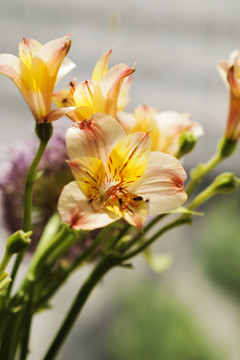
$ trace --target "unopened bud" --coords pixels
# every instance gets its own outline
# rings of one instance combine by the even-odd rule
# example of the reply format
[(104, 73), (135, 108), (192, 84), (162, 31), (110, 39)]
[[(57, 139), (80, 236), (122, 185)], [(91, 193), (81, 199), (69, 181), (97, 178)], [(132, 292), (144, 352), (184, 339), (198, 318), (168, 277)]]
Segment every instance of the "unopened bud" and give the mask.
[(21, 230), (19, 230), (10, 236), (7, 242), (6, 249), (9, 254), (13, 254), (18, 253), (25, 250), (29, 245), (32, 239), (28, 238), (32, 235), (32, 231), (30, 231), (26, 233)]
[(189, 133), (186, 132), (182, 133), (179, 139), (179, 149), (177, 153), (177, 158), (181, 158), (182, 157), (193, 150), (195, 146), (197, 141), (197, 137), (192, 133)]
[(232, 192), (238, 188), (240, 181), (238, 178), (237, 179), (235, 175), (236, 174), (228, 172), (230, 173), (223, 173), (216, 177), (212, 184), (211, 185), (216, 193), (220, 193), (225, 194)]
[(234, 152), (236, 148), (237, 144), (237, 142), (236, 140), (228, 139), (224, 137), (219, 141), (218, 147), (220, 156), (223, 158), (225, 158), (231, 156)]
[(47, 142), (51, 137), (53, 132), (53, 128), (51, 123), (37, 123), (35, 127), (35, 131), (38, 137), (41, 141)]

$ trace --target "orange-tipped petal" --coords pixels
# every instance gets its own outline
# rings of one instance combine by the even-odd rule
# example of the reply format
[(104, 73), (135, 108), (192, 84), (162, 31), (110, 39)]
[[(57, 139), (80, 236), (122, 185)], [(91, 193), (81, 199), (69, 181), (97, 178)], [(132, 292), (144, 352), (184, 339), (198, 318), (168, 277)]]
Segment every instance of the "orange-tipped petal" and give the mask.
[(115, 118), (116, 118), (117, 104), (120, 89), (124, 78), (132, 74), (136, 69), (130, 68), (126, 65), (122, 64), (118, 64), (109, 70), (96, 85), (93, 95), (93, 107), (96, 112), (106, 113)]
[(32, 59), (42, 46), (42, 44), (36, 40), (32, 39), (27, 39), (23, 38), (23, 42), (22, 40), (19, 44), (19, 59), (31, 70)]
[(110, 51), (104, 53), (98, 61), (95, 66), (92, 75), (92, 80), (100, 80), (107, 71), (108, 70), (108, 66), (109, 58), (112, 52), (112, 48)]
[(64, 36), (64, 37), (57, 39), (51, 41), (42, 46), (32, 59), (32, 72), (35, 80), (39, 89), (42, 94), (44, 101), (46, 114), (51, 110), (52, 95), (57, 78), (58, 71), (60, 67), (62, 61), (67, 54), (69, 50), (71, 45), (71, 41), (69, 40), (68, 36)]

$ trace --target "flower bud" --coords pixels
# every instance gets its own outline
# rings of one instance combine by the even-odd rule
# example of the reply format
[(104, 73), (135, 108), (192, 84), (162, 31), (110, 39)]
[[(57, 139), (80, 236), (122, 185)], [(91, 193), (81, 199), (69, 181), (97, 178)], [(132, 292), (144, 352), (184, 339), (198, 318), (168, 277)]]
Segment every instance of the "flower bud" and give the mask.
[(53, 132), (53, 128), (51, 123), (37, 123), (35, 127), (35, 131), (38, 137), (41, 141), (47, 142), (51, 137)]
[(231, 156), (234, 152), (236, 148), (237, 144), (237, 141), (232, 139), (228, 139), (224, 137), (220, 140), (220, 141), (218, 145), (219, 153), (222, 158), (225, 158)]
[(211, 186), (213, 189), (215, 193), (219, 193), (226, 194), (232, 192), (238, 188), (240, 181), (235, 175), (234, 173), (226, 172), (227, 173), (223, 173), (216, 177)]
[(26, 233), (21, 230), (19, 230), (10, 236), (7, 242), (6, 249), (6, 250), (8, 253), (9, 254), (13, 254), (18, 253), (25, 250), (29, 245), (32, 239), (28, 238), (32, 235), (32, 231), (30, 231)]
[(179, 149), (177, 153), (177, 158), (181, 158), (182, 157), (193, 150), (195, 146), (197, 141), (197, 137), (191, 132), (192, 133), (183, 132), (185, 133), (182, 133), (179, 139)]

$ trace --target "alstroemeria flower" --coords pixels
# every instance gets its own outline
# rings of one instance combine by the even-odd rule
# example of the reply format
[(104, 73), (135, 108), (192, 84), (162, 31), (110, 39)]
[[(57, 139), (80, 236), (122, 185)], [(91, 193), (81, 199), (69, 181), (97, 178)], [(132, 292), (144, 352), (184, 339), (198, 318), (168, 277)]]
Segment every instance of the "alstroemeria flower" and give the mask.
[(112, 51), (104, 53), (96, 64), (92, 74), (91, 80), (80, 83), (76, 83), (75, 81), (70, 82), (68, 89), (61, 90), (55, 93), (53, 97), (53, 101), (58, 108), (69, 106), (76, 106), (77, 108), (65, 114), (74, 121), (79, 121), (90, 118), (95, 113), (99, 112), (104, 113), (116, 118), (117, 110), (123, 110), (125, 107), (128, 100), (128, 92), (130, 85), (130, 78), (127, 77), (134, 72), (134, 68), (130, 68), (124, 64), (118, 64), (108, 70), (108, 65), (109, 57)]
[[(76, 66), (69, 59), (65, 58), (71, 45), (71, 41), (68, 34), (66, 36), (51, 41), (42, 46), (37, 40), (31, 39), (23, 39), (23, 41), (19, 43), (19, 58), (11, 54), (0, 54), (0, 73), (7, 76), (14, 81), (21, 92), (31, 111), (36, 121), (37, 122), (41, 122), (51, 110), (52, 99), (55, 83)], [(60, 111), (57, 108), (57, 114), (51, 113), (55, 120), (64, 114), (64, 110)]]
[(179, 139), (182, 133), (192, 133), (197, 137), (201, 136), (203, 132), (201, 125), (191, 119), (189, 114), (182, 114), (169, 111), (158, 113), (156, 109), (150, 106), (144, 105), (136, 108), (133, 114), (130, 114), (122, 112), (118, 114), (118, 119), (128, 134), (130, 134), (139, 131), (147, 132), (151, 130), (150, 134), (152, 139), (152, 151), (160, 151), (174, 156), (177, 154), (179, 147)]
[(218, 62), (218, 68), (219, 72), (229, 90), (230, 94), (230, 99), (228, 119), (226, 128), (225, 133), (225, 138), (236, 141), (239, 139), (240, 135), (240, 50), (236, 50), (230, 54), (229, 60), (228, 62), (223, 60)]
[(183, 189), (183, 184), (186, 178), (186, 173), (178, 160), (170, 155), (157, 152), (151, 152), (151, 139), (149, 133), (138, 132), (128, 136), (116, 120), (104, 114), (94, 114), (90, 119), (75, 124), (67, 131), (67, 146), (70, 159), (69, 164), (76, 180), (65, 186), (60, 196), (58, 208), (62, 221), (68, 223), (72, 228), (89, 230), (105, 226), (122, 217), (131, 224), (141, 229), (147, 215), (166, 213), (177, 208), (186, 201), (187, 196)]

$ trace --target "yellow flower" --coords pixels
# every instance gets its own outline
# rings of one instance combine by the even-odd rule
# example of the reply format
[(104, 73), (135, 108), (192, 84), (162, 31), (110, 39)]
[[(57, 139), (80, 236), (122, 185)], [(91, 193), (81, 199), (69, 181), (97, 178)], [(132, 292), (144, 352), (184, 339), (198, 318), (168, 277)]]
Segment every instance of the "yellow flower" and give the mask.
[(66, 107), (67, 106), (72, 107), (76, 106), (77, 108), (67, 113), (67, 116), (74, 121), (79, 121), (90, 118), (95, 113), (99, 112), (104, 113), (116, 118), (117, 110), (123, 110), (125, 107), (128, 100), (128, 92), (131, 80), (127, 77), (134, 72), (134, 68), (130, 68), (126, 65), (122, 64), (117, 65), (108, 70), (108, 65), (109, 57), (112, 51), (104, 53), (96, 64), (93, 71), (91, 80), (87, 81), (87, 80), (79, 84), (74, 80), (69, 83), (70, 88), (61, 90), (55, 93), (53, 97), (53, 101), (58, 108)]
[(118, 119), (120, 123), (129, 135), (130, 134), (139, 131), (147, 132), (151, 129), (150, 133), (152, 140), (152, 151), (160, 151), (175, 156), (179, 149), (179, 139), (182, 133), (193, 133), (197, 138), (203, 134), (203, 128), (196, 122), (190, 119), (189, 114), (181, 114), (169, 111), (158, 113), (156, 109), (145, 104), (144, 106), (138, 106), (132, 114), (121, 112), (118, 115)]
[(220, 74), (229, 90), (230, 94), (230, 98), (228, 118), (225, 133), (225, 138), (230, 140), (237, 141), (240, 136), (240, 50), (236, 50), (230, 54), (229, 60), (228, 62), (223, 60), (218, 62), (218, 69)]
[(60, 196), (58, 208), (62, 221), (68, 223), (72, 228), (89, 230), (105, 226), (122, 217), (131, 224), (141, 229), (147, 215), (154, 215), (168, 212), (177, 208), (186, 201), (187, 196), (183, 189), (183, 184), (186, 178), (186, 173), (177, 159), (169, 155), (158, 152), (151, 152), (151, 139), (149, 133), (138, 132), (127, 136), (118, 121), (105, 114), (96, 113), (88, 120), (76, 123), (67, 131), (67, 146), (70, 159), (69, 164), (76, 180), (65, 186)]
[[(50, 112), (51, 108), (53, 91), (56, 83), (59, 80), (75, 66), (69, 59), (65, 58), (71, 45), (71, 40), (69, 40), (69, 35), (51, 41), (42, 46), (37, 40), (23, 38), (23, 41), (19, 43), (19, 58), (11, 54), (0, 54), (0, 73), (7, 76), (14, 81), (21, 92), (31, 111), (37, 123), (38, 122), (42, 122), (44, 117)], [(58, 110), (58, 115), (55, 114), (55, 118), (61, 116), (61, 114)]]

